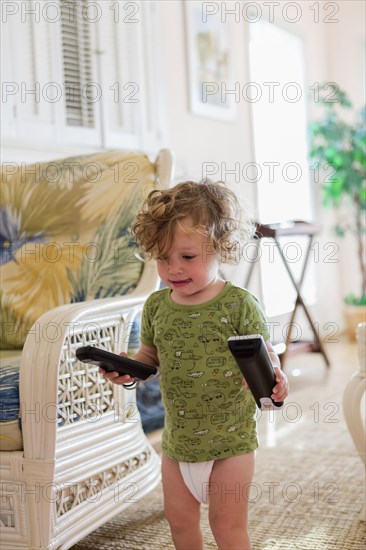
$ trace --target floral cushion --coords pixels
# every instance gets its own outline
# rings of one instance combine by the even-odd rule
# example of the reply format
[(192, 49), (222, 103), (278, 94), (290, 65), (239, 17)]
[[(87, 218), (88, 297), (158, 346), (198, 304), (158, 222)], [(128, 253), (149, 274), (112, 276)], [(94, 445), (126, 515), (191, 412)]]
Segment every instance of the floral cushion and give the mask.
[(41, 314), (59, 305), (98, 298), (111, 297), (128, 293), (136, 287), (142, 271), (142, 263), (135, 254), (136, 247), (129, 233), (129, 228), (137, 209), (149, 190), (154, 186), (156, 177), (155, 165), (143, 154), (119, 151), (108, 151), (93, 155), (74, 157), (46, 163), (37, 163), (31, 166), (7, 164), (2, 169), (2, 189), (0, 207), (1, 232), (0, 237), (0, 273), (2, 284), (0, 299), (2, 320), (1, 349), (21, 349), (28, 331)]
[[(135, 288), (139, 280), (143, 265), (136, 255), (136, 247), (129, 233), (129, 228), (137, 210), (143, 199), (156, 183), (156, 168), (144, 154), (119, 151), (110, 151), (101, 153), (26, 166), (9, 164), (2, 167), (2, 190), (0, 202), (0, 273), (2, 284), (0, 299), (2, 322), (0, 350), (22, 349), (28, 331), (40, 315), (58, 305), (126, 294)], [(0, 392), (2, 400), (2, 412), (0, 420), (0, 450), (18, 450), (22, 448), (22, 438), (19, 423), (19, 355), (16, 359), (2, 358), (0, 368)], [(158, 378), (146, 383), (143, 390), (138, 389), (138, 400), (145, 431), (164, 423)], [(139, 320), (137, 319), (131, 331), (128, 353), (133, 354), (139, 344)]]

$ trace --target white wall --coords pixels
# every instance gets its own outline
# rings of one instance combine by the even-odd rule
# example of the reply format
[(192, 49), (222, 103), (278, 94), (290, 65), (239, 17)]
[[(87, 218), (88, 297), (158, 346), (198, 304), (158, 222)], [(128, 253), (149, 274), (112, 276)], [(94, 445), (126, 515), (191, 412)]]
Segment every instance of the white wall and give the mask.
[[(365, 37), (366, 3), (358, 0), (340, 2), (339, 25), (325, 27), (325, 34), (327, 42), (328, 62), (328, 78), (338, 83), (340, 87), (346, 91), (355, 107), (354, 111), (344, 112), (345, 119), (354, 120), (361, 108), (365, 105), (366, 67), (365, 53), (366, 43)], [(340, 240), (340, 257), (341, 295), (344, 296), (351, 292), (357, 294), (361, 293), (361, 276), (356, 259), (357, 255), (356, 241), (351, 235), (347, 235), (344, 239)]]
[[(200, 178), (202, 163), (209, 161), (233, 167), (236, 161), (243, 164), (255, 160), (251, 138), (251, 121), (250, 104), (243, 100), (238, 105), (238, 115), (235, 122), (224, 122), (207, 119), (193, 115), (189, 110), (184, 16), (182, 1), (161, 2), (163, 59), (165, 73), (169, 146), (176, 151), (178, 162), (177, 178)], [(346, 1), (325, 3), (319, 2), (281, 2), (274, 12), (274, 22), (303, 38), (306, 56), (308, 93), (311, 98), (310, 88), (315, 82), (336, 81), (347, 90), (358, 105), (362, 105), (364, 94), (363, 59), (365, 8), (363, 1)], [(346, 285), (344, 281), (355, 268), (350, 268), (350, 264), (354, 263), (354, 257), (347, 257), (347, 269), (339, 263), (329, 263), (325, 261), (327, 244), (336, 240), (331, 229), (335, 214), (321, 208), (321, 191), (318, 186), (315, 190), (317, 220), (324, 226), (321, 235), (317, 238), (321, 252), (318, 275), (320, 301), (315, 310), (316, 317), (323, 325), (327, 322), (335, 322), (342, 326), (342, 299)], [(248, 28), (250, 24), (242, 17), (233, 26), (233, 37), (236, 71), (235, 79), (244, 84), (250, 80), (248, 65)], [(226, 179), (244, 197), (255, 201), (255, 186), (244, 182), (235, 186), (232, 177)], [(243, 282), (243, 269), (230, 273), (238, 283)], [(261, 7), (263, 15), (268, 14), (268, 3), (256, 2), (257, 6)], [(296, 4), (300, 18), (295, 22), (289, 22), (296, 18), (295, 5), (292, 9), (290, 4)], [(309, 106), (309, 113), (312, 118), (316, 113), (316, 106)], [(222, 8), (222, 2), (216, 4)], [(231, 15), (231, 22), (236, 18)]]
[[(189, 105), (187, 60), (186, 27), (183, 2), (170, 1), (159, 4), (162, 17), (162, 49), (164, 53), (164, 59), (166, 90), (169, 145), (177, 154), (177, 167), (176, 180), (191, 179), (198, 180), (206, 175), (205, 168), (208, 162), (217, 165), (217, 174), (211, 176), (212, 179), (225, 179), (253, 208), (254, 215), (256, 187), (254, 183), (250, 184), (236, 181), (236, 176), (228, 173), (235, 168), (235, 162), (243, 166), (252, 161), (254, 157), (251, 135), (251, 115), (250, 104), (244, 101), (237, 104), (237, 116), (235, 120), (227, 122), (195, 115), (190, 112)], [(232, 25), (232, 45), (234, 52), (235, 80), (244, 83), (249, 81), (248, 62), (248, 34), (245, 22)], [(227, 272), (236, 283), (243, 284), (242, 266), (240, 270), (227, 269)]]
[(366, 80), (365, 67), (365, 52), (366, 44), (365, 33), (366, 11), (366, 3), (362, 0), (345, 0), (338, 2), (340, 9), (338, 14), (339, 24), (335, 25), (325, 25), (324, 28), (326, 38), (327, 52), (328, 76), (340, 85), (340, 87), (347, 91), (356, 109), (360, 109), (365, 103)]

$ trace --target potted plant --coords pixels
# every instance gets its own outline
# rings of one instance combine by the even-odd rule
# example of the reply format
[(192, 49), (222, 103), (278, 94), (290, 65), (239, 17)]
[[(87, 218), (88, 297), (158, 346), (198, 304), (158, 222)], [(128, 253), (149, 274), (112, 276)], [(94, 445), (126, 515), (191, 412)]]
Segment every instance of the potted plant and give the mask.
[(352, 104), (346, 94), (334, 83), (327, 83), (320, 86), (317, 99), (324, 113), (324, 117), (310, 124), (310, 158), (322, 172), (327, 174), (322, 184), (323, 200), (324, 206), (337, 208), (339, 212), (339, 220), (335, 227), (336, 234), (341, 237), (348, 233), (352, 233), (357, 244), (357, 262), (360, 270), (361, 280), (361, 285), (359, 289), (345, 297), (346, 309), (346, 319), (348, 323), (348, 332), (353, 339), (358, 322), (365, 322), (366, 312), (366, 275), (364, 241), (365, 237), (366, 191), (366, 181), (365, 177), (366, 165), (365, 106), (361, 112), (356, 122), (346, 122), (339, 114), (346, 109), (352, 109)]

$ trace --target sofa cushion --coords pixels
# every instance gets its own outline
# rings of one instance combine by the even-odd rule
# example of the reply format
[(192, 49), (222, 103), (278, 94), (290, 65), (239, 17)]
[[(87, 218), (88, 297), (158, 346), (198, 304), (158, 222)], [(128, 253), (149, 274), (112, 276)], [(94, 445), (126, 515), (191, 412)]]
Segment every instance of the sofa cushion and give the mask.
[(17, 349), (22, 348), (28, 331), (41, 314), (59, 305), (91, 299), (109, 297), (128, 293), (136, 287), (142, 271), (141, 261), (135, 256), (136, 247), (129, 233), (129, 228), (136, 212), (146, 194), (155, 184), (156, 173), (155, 166), (144, 154), (119, 151), (108, 151), (96, 154), (25, 166), (8, 163), (2, 167), (2, 190), (0, 206), (1, 233), (0, 240), (0, 272), (2, 287), (0, 297), (2, 324), (0, 349)]
[(143, 429), (146, 434), (163, 427), (164, 423), (164, 417), (165, 413), (161, 398), (160, 381), (160, 375), (138, 386), (136, 396), (137, 405), (140, 415)]
[(19, 418), (19, 377), (20, 355), (13, 357), (1, 357), (0, 362), (0, 451), (10, 451), (21, 450), (23, 447)]
[[(146, 434), (163, 427), (165, 413), (161, 398), (160, 381), (160, 374), (151, 379), (146, 381), (142, 384), (139, 384), (136, 391), (136, 403), (140, 414), (143, 429)], [(130, 335), (128, 347), (128, 353), (131, 357), (137, 352), (140, 347), (140, 338), (141, 316), (137, 316), (137, 317), (133, 324)]]
[(7, 358), (5, 359), (1, 359), (0, 366), (0, 401), (1, 405), (0, 410), (0, 422), (5, 422), (18, 420), (19, 414), (19, 378), (20, 356), (12, 359)]

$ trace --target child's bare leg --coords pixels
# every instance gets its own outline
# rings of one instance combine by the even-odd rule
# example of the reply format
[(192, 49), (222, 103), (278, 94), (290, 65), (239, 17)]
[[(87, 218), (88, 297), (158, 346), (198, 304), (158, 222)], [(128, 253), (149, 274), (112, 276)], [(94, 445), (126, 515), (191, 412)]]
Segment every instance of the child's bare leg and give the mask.
[(200, 503), (193, 496), (185, 484), (177, 462), (163, 454), (162, 461), (162, 477), (164, 497), (164, 506), (166, 518), (169, 523), (174, 544), (177, 550), (203, 550), (203, 544), (202, 534), (200, 528)]
[(251, 545), (248, 532), (248, 496), (249, 488), (254, 472), (254, 453), (249, 453), (215, 461), (210, 479), (209, 492), (209, 521), (215, 539), (220, 550), (251, 550)]

